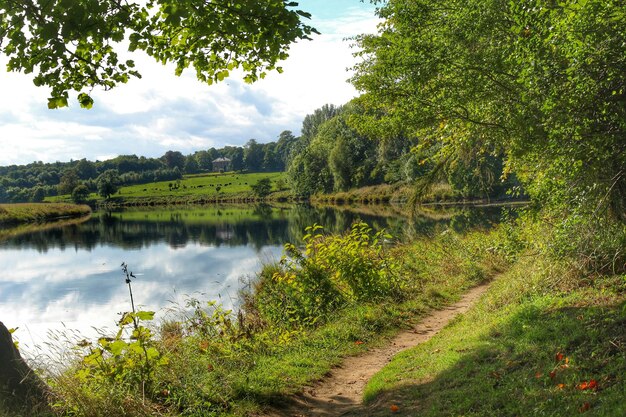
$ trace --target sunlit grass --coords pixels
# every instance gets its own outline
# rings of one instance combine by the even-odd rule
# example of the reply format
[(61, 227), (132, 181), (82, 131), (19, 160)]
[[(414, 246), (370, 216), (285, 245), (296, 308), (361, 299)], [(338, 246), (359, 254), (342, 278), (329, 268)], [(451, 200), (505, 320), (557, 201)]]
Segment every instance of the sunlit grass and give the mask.
[(626, 416), (626, 402), (624, 398), (626, 367), (626, 276), (598, 277), (583, 285), (572, 274), (569, 266), (530, 257), (524, 259), (508, 272), (498, 277), (487, 294), (478, 305), (428, 342), (399, 355), (370, 381), (364, 397), (372, 404), (369, 415), (391, 415), (390, 404), (396, 404), (404, 415), (427, 416), (462, 415), (468, 416), (523, 415), (546, 416), (571, 416), (583, 413), (600, 416)]
[(134, 385), (126, 385), (118, 377), (87, 378), (79, 371), (86, 365), (71, 361), (68, 372), (52, 375), (49, 381), (54, 390), (58, 415), (113, 415), (108, 413), (131, 416), (168, 415), (203, 416), (209, 415), (242, 416), (259, 411), (283, 397), (301, 390), (305, 386), (322, 377), (346, 356), (356, 354), (381, 345), (400, 329), (414, 323), (433, 309), (440, 308), (459, 299), (465, 290), (488, 279), (503, 266), (502, 260), (487, 250), (488, 235), (484, 233), (470, 233), (462, 237), (450, 234), (439, 235), (431, 246), (427, 239), (390, 249), (391, 258), (401, 260), (398, 272), (405, 283), (403, 296), (379, 299), (374, 302), (351, 302), (321, 318), (319, 325), (289, 325), (255, 324), (255, 309), (244, 309), (244, 319), (219, 310), (213, 304), (199, 303), (205, 313), (190, 313), (189, 306), (181, 306), (179, 311), (161, 317), (160, 336), (155, 341), (157, 350), (168, 357), (167, 364), (157, 368), (148, 392), (143, 392)]
[[(201, 203), (223, 201), (243, 201), (256, 198), (251, 187), (261, 179), (268, 178), (272, 181), (272, 191), (285, 193), (286, 182), (286, 174), (282, 172), (268, 173), (240, 173), (228, 172), (226, 173), (217, 173), (186, 175), (181, 180), (162, 181), (121, 187), (107, 202), (117, 204), (161, 205), (169, 203)], [(54, 202), (67, 202), (72, 200), (70, 194), (60, 196), (46, 197), (45, 201)], [(105, 202), (103, 198), (93, 191), (88, 197), (88, 201)]]
[(65, 218), (84, 216), (90, 213), (91, 209), (87, 206), (83, 205), (66, 204), (62, 203), (51, 204), (45, 203), (23, 203), (19, 204), (0, 204), (0, 226), (13, 225), (27, 223), (43, 222)]
[(247, 193), (251, 193), (251, 186), (263, 178), (269, 178), (274, 182), (280, 178), (285, 178), (285, 173), (277, 172), (279, 173), (250, 173), (246, 174), (230, 173), (219, 174), (217, 173), (202, 175), (185, 176), (180, 182), (174, 181), (166, 181), (122, 187), (119, 191), (117, 195), (125, 198), (172, 197), (195, 196), (214, 196)]

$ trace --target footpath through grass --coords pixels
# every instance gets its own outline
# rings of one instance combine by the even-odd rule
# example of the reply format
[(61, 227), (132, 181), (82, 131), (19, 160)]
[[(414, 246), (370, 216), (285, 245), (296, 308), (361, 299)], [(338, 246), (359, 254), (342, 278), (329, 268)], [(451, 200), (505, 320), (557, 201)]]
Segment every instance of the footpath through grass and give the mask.
[(374, 416), (400, 415), (413, 416), (572, 416), (583, 414), (593, 416), (626, 416), (626, 275), (587, 275), (577, 271), (575, 264), (559, 262), (526, 252), (508, 272), (499, 276), (483, 299), (469, 312), (428, 342), (395, 357), (392, 362), (371, 380), (366, 388), (367, 414)]
[[(295, 392), (324, 375), (345, 356), (355, 354), (383, 343), (401, 328), (409, 326), (435, 308), (440, 308), (459, 299), (466, 289), (488, 280), (504, 267), (504, 261), (490, 250), (484, 233), (478, 232), (463, 237), (446, 232), (433, 241), (423, 240), (389, 249), (383, 248), (382, 236), (371, 234), (364, 225), (357, 226), (349, 234), (341, 236), (321, 235), (319, 230), (310, 228), (303, 250), (295, 246), (287, 249), (289, 256), (283, 263), (266, 267), (251, 293), (247, 296), (241, 313), (236, 315), (224, 311), (216, 304), (193, 300), (179, 310), (164, 317), (157, 312), (158, 326), (149, 325), (152, 314), (144, 312), (124, 316), (120, 323), (121, 333), (89, 343), (82, 342), (73, 361), (64, 356), (66, 371), (55, 374), (47, 373), (47, 380), (54, 394), (52, 407), (56, 416), (242, 416), (251, 415)], [(130, 331), (134, 336), (129, 339), (122, 335)]]

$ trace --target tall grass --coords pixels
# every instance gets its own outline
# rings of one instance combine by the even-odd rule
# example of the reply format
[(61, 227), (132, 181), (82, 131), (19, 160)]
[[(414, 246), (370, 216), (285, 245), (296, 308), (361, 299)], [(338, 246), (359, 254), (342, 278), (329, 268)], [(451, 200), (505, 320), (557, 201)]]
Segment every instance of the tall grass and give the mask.
[(21, 204), (0, 204), (0, 226), (15, 225), (25, 223), (32, 223), (43, 222), (68, 218), (79, 217), (87, 215), (92, 212), (89, 206), (60, 203), (51, 204), (47, 203), (25, 203)]
[[(374, 232), (365, 224), (355, 224), (350, 232), (342, 235), (326, 235), (317, 226), (309, 229), (302, 245), (288, 245), (282, 262), (265, 268), (256, 283), (254, 292), (247, 295), (242, 309), (237, 312), (226, 311), (214, 302), (191, 300), (156, 321), (150, 321), (152, 315), (143, 315), (141, 326), (151, 330), (152, 335), (144, 341), (153, 356), (146, 357), (140, 345), (135, 349), (137, 337), (145, 337), (147, 333), (128, 339), (119, 334), (105, 335), (100, 340), (82, 342), (74, 351), (77, 355), (67, 362), (64, 372), (48, 377), (54, 395), (52, 401), (56, 416), (126, 416), (171, 415), (190, 416), (249, 415), (323, 376), (346, 355), (355, 354), (382, 343), (399, 328), (417, 320), (433, 308), (438, 308), (458, 299), (465, 289), (486, 280), (503, 267), (504, 262), (489, 249), (489, 240), (484, 233), (467, 234), (464, 238), (448, 232), (437, 236), (431, 245), (426, 239), (406, 245), (388, 246), (390, 238), (383, 232)], [(150, 374), (136, 372), (146, 360), (150, 362)], [(150, 382), (138, 384), (147, 374)], [(127, 322), (119, 326), (133, 326)]]

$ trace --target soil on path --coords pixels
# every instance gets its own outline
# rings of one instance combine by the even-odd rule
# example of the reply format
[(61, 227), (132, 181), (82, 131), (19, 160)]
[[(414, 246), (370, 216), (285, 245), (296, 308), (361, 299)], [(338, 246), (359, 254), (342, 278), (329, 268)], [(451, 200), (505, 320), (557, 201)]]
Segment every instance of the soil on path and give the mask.
[(398, 353), (428, 340), (437, 333), (456, 316), (467, 311), (487, 289), (488, 285), (484, 284), (473, 288), (465, 294), (459, 302), (436, 311), (426, 317), (412, 329), (400, 332), (386, 347), (372, 349), (362, 355), (346, 358), (340, 367), (334, 368), (327, 377), (312, 386), (305, 389), (303, 393), (288, 399), (280, 408), (274, 408), (266, 413), (265, 417), (326, 417), (357, 413), (362, 405), (362, 400), (364, 389), (370, 378), (387, 364)]

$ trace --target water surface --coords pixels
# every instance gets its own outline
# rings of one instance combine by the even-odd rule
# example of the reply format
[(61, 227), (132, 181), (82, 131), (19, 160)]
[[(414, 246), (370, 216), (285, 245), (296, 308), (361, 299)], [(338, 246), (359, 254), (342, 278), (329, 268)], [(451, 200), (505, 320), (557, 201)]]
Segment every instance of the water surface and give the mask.
[(126, 262), (137, 278), (132, 281), (135, 303), (146, 309), (158, 311), (162, 317), (168, 308), (183, 306), (189, 297), (205, 300), (220, 300), (227, 308), (236, 305), (239, 290), (260, 270), (262, 264), (280, 259), (284, 242), (299, 242), (306, 226), (319, 223), (329, 232), (346, 231), (355, 220), (362, 219), (377, 229), (385, 228), (398, 237), (436, 233), (444, 227), (451, 227), (460, 231), (475, 227), (487, 227), (499, 217), (499, 209), (457, 209), (435, 210), (409, 220), (391, 207), (377, 209), (370, 207), (334, 208), (247, 206), (209, 206), (184, 209), (147, 209), (96, 213), (87, 221), (19, 235), (0, 242), (0, 319), (9, 327), (19, 327), (16, 336), (27, 351), (36, 351), (35, 346), (42, 346), (48, 331), (67, 331), (72, 328), (85, 337), (94, 337), (95, 328), (112, 328), (120, 313), (130, 309), (129, 295), (120, 264)]

